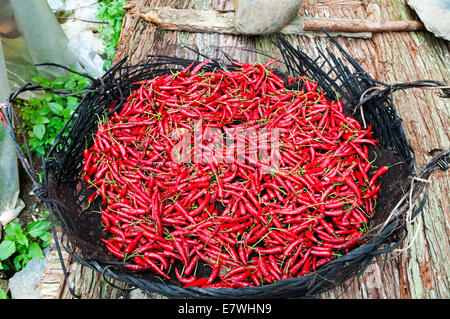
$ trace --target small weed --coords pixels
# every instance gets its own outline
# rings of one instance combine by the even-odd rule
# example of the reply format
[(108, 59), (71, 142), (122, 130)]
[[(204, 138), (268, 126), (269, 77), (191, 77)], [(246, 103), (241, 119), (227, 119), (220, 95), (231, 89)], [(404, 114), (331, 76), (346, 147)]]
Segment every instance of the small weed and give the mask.
[[(31, 151), (36, 153), (39, 158), (54, 144), (55, 139), (66, 123), (79, 103), (80, 98), (73, 96), (62, 96), (57, 94), (44, 92), (41, 96), (32, 98), (27, 100), (19, 100), (18, 105), (19, 113), (22, 119), (22, 124), (28, 135), (28, 141)], [(77, 74), (69, 73), (67, 77), (58, 77), (53, 80), (49, 80), (40, 75), (32, 78), (32, 81), (44, 87), (50, 88), (54, 90), (66, 89), (78, 87), (86, 87), (88, 84), (86, 78)]]
[(9, 299), (5, 291), (1, 288), (0, 289), (0, 299)]
[[(47, 220), (38, 220), (29, 223), (25, 228), (20, 223), (14, 221), (7, 224), (4, 229), (5, 233), (4, 239), (0, 244), (0, 273), (13, 273), (19, 271), (24, 268), (29, 261), (33, 258), (44, 258), (43, 249), (49, 247), (51, 239), (51, 231), (50, 233), (51, 223)], [(45, 214), (41, 217), (45, 218)]]
[(104, 62), (104, 69), (108, 69), (111, 65), (119, 41), (122, 25), (123, 18), (125, 14), (123, 7), (126, 1), (127, 0), (100, 0), (99, 3), (99, 8), (97, 16), (101, 21), (106, 22), (100, 25), (98, 30), (102, 33), (105, 47), (105, 53), (108, 59)]

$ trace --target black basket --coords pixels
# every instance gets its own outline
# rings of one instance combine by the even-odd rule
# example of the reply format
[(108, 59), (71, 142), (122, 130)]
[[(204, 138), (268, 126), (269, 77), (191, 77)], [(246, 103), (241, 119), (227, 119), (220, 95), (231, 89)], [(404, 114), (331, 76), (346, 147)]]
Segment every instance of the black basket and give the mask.
[[(294, 298), (311, 296), (335, 287), (363, 272), (376, 256), (389, 253), (400, 246), (406, 236), (406, 222), (418, 214), (425, 203), (427, 187), (423, 181), (436, 169), (448, 169), (449, 151), (441, 151), (424, 170), (416, 173), (414, 169), (414, 153), (405, 136), (401, 120), (396, 113), (391, 96), (394, 91), (411, 87), (439, 87), (442, 83), (434, 81), (422, 81), (400, 85), (388, 85), (374, 81), (335, 40), (331, 39), (344, 58), (338, 58), (328, 50), (314, 59), (294, 47), (283, 37), (278, 36), (270, 39), (276, 48), (280, 50), (285, 69), (275, 71), (281, 77), (305, 75), (317, 82), (329, 100), (339, 99), (343, 102), (345, 114), (353, 116), (366, 125), (372, 124), (375, 136), (380, 142), (379, 147), (370, 150), (378, 155), (374, 166), (397, 164), (380, 178), (382, 186), (374, 217), (370, 221), (370, 231), (360, 238), (362, 244), (345, 255), (333, 260), (311, 273), (298, 278), (283, 279), (268, 285), (235, 289), (198, 288), (194, 287), (183, 288), (176, 282), (166, 282), (153, 273), (135, 273), (127, 271), (122, 264), (106, 253), (100, 240), (102, 234), (99, 210), (102, 204), (96, 202), (88, 208), (87, 199), (91, 192), (82, 181), (81, 173), (83, 150), (92, 145), (97, 126), (97, 120), (120, 110), (132, 90), (137, 86), (132, 83), (182, 69), (196, 61), (165, 56), (151, 56), (140, 64), (128, 66), (126, 58), (117, 63), (100, 79), (92, 79), (92, 87), (83, 92), (83, 99), (65, 127), (58, 136), (54, 145), (42, 162), (43, 182), (39, 184), (30, 153), (26, 154), (19, 146), (14, 131), (14, 123), (23, 134), (20, 123), (12, 107), (7, 107), (3, 110), (13, 138), (18, 149), (19, 158), (35, 185), (34, 193), (47, 204), (54, 223), (54, 216), (58, 219), (62, 230), (61, 234), (57, 233), (53, 224), (54, 237), (64, 270), (60, 244), (78, 262), (115, 280), (122, 281), (146, 291), (159, 293), (171, 298)], [(215, 60), (204, 69), (232, 68), (231, 61)], [(10, 96), (9, 102), (10, 106), (22, 91), (46, 89), (41, 87), (26, 85)], [(444, 97), (450, 97), (447, 90)]]

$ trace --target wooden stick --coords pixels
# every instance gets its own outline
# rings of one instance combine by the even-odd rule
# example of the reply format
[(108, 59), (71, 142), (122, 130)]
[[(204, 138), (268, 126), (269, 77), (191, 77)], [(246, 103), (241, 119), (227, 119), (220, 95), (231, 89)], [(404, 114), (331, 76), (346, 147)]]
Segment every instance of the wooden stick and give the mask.
[[(234, 27), (234, 12), (223, 12), (212, 10), (178, 9), (166, 7), (151, 8), (145, 7), (140, 10), (141, 17), (145, 20), (159, 28), (168, 30), (194, 32), (232, 34), (240, 34)], [(371, 32), (406, 31), (424, 30), (424, 25), (419, 21), (398, 21), (374, 22), (366, 20), (313, 18), (298, 15), (287, 25), (277, 32), (283, 34), (306, 35), (325, 35), (321, 32), (316, 32), (323, 28), (333, 36), (342, 36), (367, 38), (371, 37)]]
[[(159, 28), (167, 30), (207, 33), (216, 33), (237, 35), (241, 34), (234, 27), (234, 21), (235, 13), (231, 11), (224, 12), (212, 10), (178, 9), (167, 7), (158, 7), (154, 8), (144, 7), (139, 9), (139, 14), (141, 18)], [(306, 17), (298, 15), (287, 25), (277, 32), (281, 34), (326, 36), (324, 32), (310, 31), (305, 31), (302, 26), (303, 22)], [(330, 31), (331, 36), (340, 36), (364, 38), (369, 38), (373, 35), (368, 32), (350, 32)], [(348, 24), (353, 20), (345, 20)]]
[(324, 19), (305, 18), (303, 22), (303, 31), (318, 31), (322, 28), (328, 31), (362, 32), (379, 32), (402, 31), (410, 31), (425, 30), (424, 24), (420, 21), (411, 20), (397, 21), (375, 22), (367, 20), (354, 20)]
[(237, 34), (237, 32), (233, 27), (234, 12), (227, 12), (225, 13), (213, 10), (178, 9), (175, 9), (167, 7), (160, 7), (158, 8), (143, 8), (141, 11), (141, 17), (145, 20), (153, 24), (157, 27), (163, 29), (175, 31), (199, 32), (208, 33)]

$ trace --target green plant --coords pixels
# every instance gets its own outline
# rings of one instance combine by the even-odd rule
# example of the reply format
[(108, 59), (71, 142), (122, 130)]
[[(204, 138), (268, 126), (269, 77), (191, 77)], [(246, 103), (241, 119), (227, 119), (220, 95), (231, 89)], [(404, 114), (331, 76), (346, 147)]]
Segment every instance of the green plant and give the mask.
[(8, 297), (5, 291), (1, 288), (0, 289), (0, 299), (8, 299)]
[[(42, 95), (25, 100), (20, 100), (18, 104), (19, 112), (22, 119), (22, 124), (27, 133), (31, 151), (35, 152), (40, 157), (45, 153), (47, 149), (53, 145), (58, 134), (64, 126), (79, 102), (80, 98), (73, 96), (63, 96), (53, 93), (44, 92)], [(58, 77), (53, 80), (49, 80), (40, 74), (32, 78), (32, 81), (42, 86), (57, 90), (74, 88), (79, 87), (86, 87), (88, 80), (84, 77), (74, 73), (69, 72), (67, 77)]]
[(104, 23), (100, 24), (99, 30), (103, 36), (105, 48), (105, 53), (108, 59), (105, 62), (103, 67), (107, 69), (111, 66), (112, 60), (115, 54), (116, 48), (118, 44), (122, 27), (122, 23), (125, 12), (123, 8), (126, 0), (100, 0), (99, 3), (99, 8), (97, 16)]
[(5, 233), (4, 239), (0, 244), (0, 271), (7, 273), (13, 273), (19, 271), (33, 258), (44, 258), (43, 249), (50, 245), (51, 235), (50, 229), (51, 227), (50, 221), (46, 220), (38, 220), (29, 223), (24, 229), (20, 223), (14, 221), (7, 224), (4, 229)]

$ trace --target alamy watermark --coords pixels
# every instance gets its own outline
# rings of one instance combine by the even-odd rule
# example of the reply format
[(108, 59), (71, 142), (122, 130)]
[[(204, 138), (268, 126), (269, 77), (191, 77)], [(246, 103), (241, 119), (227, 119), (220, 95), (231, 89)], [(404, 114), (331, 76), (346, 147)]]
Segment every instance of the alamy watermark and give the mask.
[(243, 127), (223, 128), (207, 126), (203, 126), (202, 121), (197, 121), (192, 130), (184, 128), (178, 128), (171, 133), (171, 138), (175, 143), (172, 148), (171, 158), (174, 163), (204, 163), (210, 165), (231, 164), (236, 163), (243, 164), (247, 163), (255, 166), (261, 169), (264, 173), (268, 173), (279, 168), (281, 160), (280, 145), (280, 131), (274, 128), (272, 129), (253, 127)]

